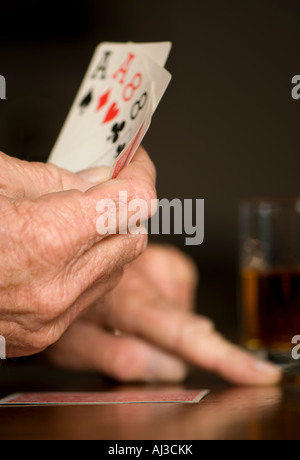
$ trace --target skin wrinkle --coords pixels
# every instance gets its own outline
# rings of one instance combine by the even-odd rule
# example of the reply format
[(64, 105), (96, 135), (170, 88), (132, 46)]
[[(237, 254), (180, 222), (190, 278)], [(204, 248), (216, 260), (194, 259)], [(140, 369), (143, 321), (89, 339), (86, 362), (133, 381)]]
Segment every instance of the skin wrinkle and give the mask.
[[(106, 287), (106, 291), (111, 289), (118, 282), (120, 278), (119, 274), (120, 270), (118, 270), (117, 275), (114, 270), (114, 266), (121, 262), (121, 266), (126, 261), (120, 261), (120, 258), (111, 262), (108, 254), (107, 259), (103, 259), (110, 262), (111, 266), (106, 267), (102, 267), (102, 271), (103, 273), (100, 278), (102, 282)], [(80, 304), (82, 300), (88, 292), (92, 292), (94, 290), (94, 286), (100, 282), (99, 275), (94, 279), (89, 279), (87, 284), (90, 285), (93, 281), (93, 283), (89, 290), (84, 292), (81, 297), (77, 300), (78, 301), (70, 306), (66, 312), (68, 315), (68, 311), (75, 310), (80, 312)], [(99, 296), (104, 294), (97, 289), (95, 297), (89, 300), (90, 304), (94, 303)], [(113, 282), (110, 280), (116, 276), (118, 281)], [(89, 265), (91, 265), (91, 259), (89, 256)], [(73, 319), (77, 316), (77, 312), (72, 318)], [(85, 289), (85, 287), (81, 286), (81, 290)], [(74, 307), (77, 303), (77, 308)], [(71, 275), (74, 277), (74, 273)]]
[[(88, 299), (88, 304), (93, 305), (99, 298), (99, 296), (103, 297), (107, 295), (115, 286), (119, 282), (122, 275), (121, 271), (108, 276), (104, 279), (102, 279), (100, 284), (100, 280), (95, 281), (93, 285), (81, 295), (66, 311), (61, 314), (60, 319), (66, 318), (69, 325), (76, 318), (83, 314), (82, 311), (81, 305), (86, 303), (86, 299)], [(103, 282), (106, 283), (105, 293), (102, 288), (100, 289)]]
[[(65, 266), (65, 255), (70, 252), (70, 260), (74, 249), (74, 244), (71, 243), (71, 232), (65, 232), (63, 223), (59, 228), (56, 223), (54, 226), (53, 223), (57, 221), (57, 215), (50, 215), (45, 209), (41, 210), (38, 206), (36, 209), (31, 208), (31, 203), (24, 203), (25, 209), (21, 211), (22, 217), (24, 213), (26, 217), (23, 224), (24, 231), (20, 230), (19, 233), (22, 237), (23, 240), (31, 242), (33, 246), (31, 250), (28, 245), (27, 251), (32, 254), (29, 258), (39, 262), (41, 266), (47, 265), (51, 262), (56, 269), (60, 265)], [(65, 219), (64, 225), (67, 229), (69, 226), (69, 222)], [(37, 239), (39, 242), (39, 251), (35, 250), (37, 249), (35, 242)], [(35, 220), (37, 215), (39, 215), (39, 221)], [(22, 246), (21, 241), (18, 246)], [(20, 205), (17, 209), (20, 210)]]
[[(19, 162), (19, 160), (16, 164), (17, 173), (17, 177), (19, 178), (18, 184), (18, 188), (17, 192), (14, 193), (14, 197), (13, 197), (15, 200), (20, 199), (24, 199), (26, 196), (26, 190), (25, 185), (26, 181), (26, 177), (29, 172), (27, 167), (26, 164), (23, 164), (23, 169), (21, 166)], [(34, 177), (32, 179), (32, 183), (35, 184), (37, 179), (38, 178)], [(33, 173), (34, 169), (32, 169)], [(24, 175), (24, 171), (25, 169), (25, 173)]]
[[(63, 189), (63, 181), (59, 174), (59, 170), (53, 165), (46, 165), (38, 163), (32, 163), (30, 164), (21, 160), (15, 159), (14, 163), (11, 167), (8, 176), (11, 175), (14, 179), (16, 184), (16, 177), (17, 179), (18, 188), (14, 192), (14, 200), (21, 199), (26, 197), (26, 183), (30, 175), (32, 184), (34, 188), (34, 197), (39, 197), (38, 187), (34, 184), (41, 184), (44, 190), (54, 191), (53, 186), (55, 183), (57, 190)], [(10, 192), (10, 184), (6, 183), (4, 187), (5, 193), (8, 196)], [(4, 185), (6, 180), (4, 179)]]
[[(114, 193), (108, 193), (105, 198), (113, 201), (115, 205), (117, 220), (117, 224), (120, 211), (120, 203), (123, 205), (128, 204), (131, 200), (137, 199), (146, 202), (148, 205), (148, 214), (144, 216), (146, 220), (151, 217), (150, 210), (151, 212), (151, 201), (155, 199), (156, 193), (151, 187), (151, 189), (145, 184), (141, 184), (137, 183), (133, 186), (130, 182), (126, 182), (123, 180), (118, 182), (118, 194)], [(122, 200), (122, 196), (123, 195), (119, 196), (119, 191), (127, 193), (127, 202)], [(129, 217), (134, 214), (127, 210)], [(111, 180), (112, 184), (115, 182)], [(101, 216), (101, 213), (98, 214)]]
[[(103, 251), (101, 245), (98, 245), (99, 250), (102, 255), (101, 257), (102, 261), (102, 265), (96, 273), (95, 267), (89, 274), (89, 283), (93, 283), (98, 281), (101, 277), (106, 283), (119, 262), (122, 267), (130, 256), (130, 254), (125, 250), (122, 254), (122, 259), (119, 258), (118, 260), (111, 259), (110, 254), (103, 254)], [(76, 264), (72, 266), (73, 270), (74, 270), (76, 266), (76, 273), (80, 272), (85, 263), (88, 270), (91, 265), (91, 257), (89, 253), (86, 253), (85, 256), (78, 260)], [(142, 249), (141, 250), (138, 246), (132, 257), (137, 257), (140, 253)], [(115, 236), (110, 236), (107, 240), (114, 241)], [(132, 238), (128, 234), (125, 238)]]
[[(7, 181), (7, 177), (13, 176), (15, 180), (17, 177), (17, 182), (18, 186), (17, 190), (14, 194), (13, 198), (16, 199), (24, 198), (25, 196), (25, 188), (23, 183), (19, 179), (19, 174), (22, 179), (24, 173), (22, 172), (24, 171), (21, 172), (20, 164), (20, 160), (15, 159), (14, 166), (11, 164), (11, 160), (8, 161), (9, 170), (7, 176), (2, 180), (4, 184), (2, 187), (5, 196), (9, 196), (10, 192), (10, 187), (11, 185)], [(5, 163), (2, 165), (4, 169), (0, 169), (3, 170), (7, 172), (7, 167), (5, 159), (4, 161), (3, 153), (1, 156), (1, 163)], [(27, 170), (26, 163), (22, 163), (24, 168)]]
[[(51, 179), (50, 180), (52, 183), (50, 187), (49, 191), (53, 192), (55, 190), (53, 186), (55, 185), (58, 191), (59, 190), (66, 190), (65, 183), (64, 179), (61, 176), (59, 170), (56, 166), (51, 164), (47, 164), (47, 171)], [(42, 177), (47, 177), (42, 174)]]
[[(81, 208), (80, 211), (81, 211), (80, 220), (76, 214), (76, 219), (74, 219), (74, 222), (70, 221), (68, 217), (64, 213), (60, 213), (60, 217), (65, 223), (65, 228), (64, 225), (59, 233), (60, 237), (69, 232), (69, 228), (74, 228), (74, 235), (76, 234), (75, 240), (78, 239), (78, 235), (85, 233), (79, 229), (86, 227), (86, 223), (90, 220), (89, 214), (90, 215), (92, 210), (90, 206), (85, 209)], [(99, 240), (95, 242), (95, 236), (94, 232), (88, 240), (82, 240), (79, 245), (78, 242), (74, 241), (71, 252), (72, 258), (79, 259), (83, 254), (91, 249), (96, 243), (101, 241), (104, 237), (100, 236), (96, 239)], [(74, 204), (78, 201), (76, 196), (74, 196)], [(93, 220), (93, 225), (96, 229), (96, 224)], [(84, 197), (81, 192), (79, 196)], [(73, 193), (78, 193), (77, 191)]]
[[(42, 219), (43, 227), (40, 227), (39, 221), (36, 224), (37, 232), (46, 235), (46, 241), (45, 239), (46, 246), (42, 252), (42, 259), (44, 259), (45, 255), (49, 253), (51, 258), (53, 249), (55, 252), (55, 247), (52, 245), (57, 243), (57, 254), (61, 253), (61, 249), (64, 249), (63, 253), (65, 253), (67, 248), (71, 258), (75, 249), (75, 241), (72, 246), (69, 241), (71, 236), (70, 228), (70, 222), (64, 214), (60, 213), (59, 216), (60, 227), (55, 228), (52, 223), (58, 220), (57, 209), (55, 214), (53, 214), (53, 210), (48, 206), (46, 209), (42, 207), (42, 211), (45, 217)], [(29, 225), (25, 224), (25, 228), (29, 228), (31, 230), (32, 226), (32, 222), (34, 222), (34, 216), (40, 214), (41, 210), (38, 208), (31, 212), (32, 218), (29, 214), (28, 209), (30, 209), (31, 203), (26, 202), (23, 206), (26, 206), (25, 211), (23, 209), (22, 211), (30, 221)], [(74, 227), (74, 235), (79, 231), (78, 222), (83, 226), (84, 219), (82, 218), (77, 220), (77, 228)], [(86, 249), (79, 245), (78, 256)], [(53, 233), (52, 240), (49, 237), (49, 233), (52, 228)], [(18, 209), (20, 210), (22, 204), (19, 204)], [(49, 246), (50, 252), (47, 247), (49, 242)], [(62, 262), (64, 262), (64, 257), (62, 257)], [(40, 238), (39, 234), (36, 238)], [(64, 238), (67, 241), (64, 243)], [(47, 213), (49, 209), (51, 212)], [(40, 230), (44, 228), (43, 232)]]
[[(92, 247), (94, 243), (91, 238), (91, 241), (82, 241), (82, 244), (78, 244), (76, 240), (78, 239), (76, 235), (77, 231), (80, 234), (81, 231), (80, 228), (85, 226), (85, 216), (83, 212), (81, 216), (79, 223), (76, 219), (72, 223), (66, 216), (62, 215), (61, 216), (65, 224), (62, 228), (58, 233), (61, 240), (63, 240), (66, 234), (68, 234), (69, 241), (68, 245), (65, 246), (69, 248), (70, 256), (70, 260), (71, 264), (74, 259), (77, 260), (86, 252)], [(73, 230), (72, 236), (70, 231), (64, 231), (69, 228)]]
[[(77, 175), (75, 175), (66, 170), (58, 168), (55, 164), (47, 164), (35, 162), (30, 163), (15, 158), (11, 158), (0, 152), (0, 185), (4, 194), (15, 200), (24, 198), (37, 199), (43, 195), (66, 190), (75, 189), (84, 191), (92, 186), (87, 183)], [(5, 171), (5, 175), (1, 179), (1, 172)], [(30, 180), (30, 187), (27, 185)]]
[[(71, 276), (75, 276), (81, 272), (86, 267), (87, 271), (91, 267), (92, 267), (91, 271), (86, 273), (88, 278), (88, 282), (94, 282), (105, 275), (104, 267), (106, 266), (109, 256), (104, 254), (103, 253), (102, 246), (99, 243), (99, 253), (102, 253), (102, 263), (101, 267), (100, 267), (96, 267), (91, 264), (92, 260), (96, 260), (96, 255), (94, 250), (97, 245), (95, 245), (89, 248), (85, 248), (85, 251), (81, 254), (76, 254), (69, 264), (66, 268), (66, 277)], [(96, 269), (99, 268), (99, 272), (97, 270), (97, 278), (95, 279), (92, 275), (96, 273)], [(115, 263), (115, 261), (112, 262)]]
[[(78, 292), (82, 292), (82, 296), (86, 292), (87, 286), (93, 287), (96, 282), (101, 280), (105, 281), (103, 266), (103, 264), (97, 272), (95, 266), (91, 272), (86, 272), (85, 270), (91, 261), (91, 257), (86, 253), (86, 259), (82, 261), (83, 257), (77, 259), (67, 267), (65, 271), (63, 276), (65, 280), (65, 286), (68, 286), (68, 279), (73, 278), (77, 286)], [(78, 298), (77, 292), (74, 292), (74, 294), (69, 293), (66, 298), (72, 298), (72, 303), (71, 308)], [(97, 258), (94, 254), (93, 259)], [(83, 270), (84, 272), (84, 278), (82, 275)]]
[[(10, 357), (15, 357), (19, 356), (20, 351), (22, 350), (21, 356), (24, 356), (36, 353), (44, 350), (46, 347), (41, 346), (42, 342), (47, 334), (46, 335), (40, 326), (38, 330), (33, 329), (33, 330), (26, 328), (21, 323), (14, 321), (8, 321), (6, 327), (1, 325), (1, 331), (4, 331), (6, 339), (7, 345), (7, 352)], [(10, 350), (14, 350), (14, 352), (10, 353)], [(22, 337), (21, 342), (19, 337)], [(35, 337), (33, 342), (32, 337)], [(28, 352), (24, 352), (25, 349)]]

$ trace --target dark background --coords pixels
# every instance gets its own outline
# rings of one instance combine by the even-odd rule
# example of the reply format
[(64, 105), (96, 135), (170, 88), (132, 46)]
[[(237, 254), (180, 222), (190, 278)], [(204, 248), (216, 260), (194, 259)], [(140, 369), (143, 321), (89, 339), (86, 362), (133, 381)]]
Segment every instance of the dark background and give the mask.
[(160, 198), (205, 198), (205, 243), (198, 247), (185, 247), (183, 236), (165, 236), (157, 240), (175, 244), (190, 253), (199, 265), (201, 276), (199, 295), (199, 310), (214, 318), (220, 330), (232, 337), (236, 334), (237, 286), (237, 217), (238, 203), (241, 198), (254, 195), (285, 195), (298, 194), (300, 165), (299, 146), (300, 103), (291, 98), (291, 78), (300, 72), (299, 46), (300, 42), (300, 4), (298, 0), (194, 0), (104, 1), (90, 0), (73, 2), (24, 0), (0, 3), (0, 73), (7, 79), (7, 101), (0, 101), (0, 149), (8, 154), (30, 160), (46, 160), (74, 98), (96, 45), (102, 41), (154, 41), (171, 40), (174, 46), (167, 67), (173, 75), (173, 80), (153, 120), (153, 124), (144, 142), (158, 169), (158, 190)]

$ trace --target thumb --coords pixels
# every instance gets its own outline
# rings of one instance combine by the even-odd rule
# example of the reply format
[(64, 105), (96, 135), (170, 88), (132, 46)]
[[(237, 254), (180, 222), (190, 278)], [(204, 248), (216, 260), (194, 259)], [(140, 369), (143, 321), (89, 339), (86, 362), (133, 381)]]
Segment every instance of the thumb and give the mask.
[(107, 171), (102, 168), (95, 168), (75, 174), (51, 164), (45, 164), (41, 163), (24, 161), (11, 157), (0, 152), (0, 194), (5, 196), (14, 200), (22, 198), (35, 199), (45, 194), (75, 189), (81, 191), (85, 191), (93, 186), (106, 180), (108, 176)]

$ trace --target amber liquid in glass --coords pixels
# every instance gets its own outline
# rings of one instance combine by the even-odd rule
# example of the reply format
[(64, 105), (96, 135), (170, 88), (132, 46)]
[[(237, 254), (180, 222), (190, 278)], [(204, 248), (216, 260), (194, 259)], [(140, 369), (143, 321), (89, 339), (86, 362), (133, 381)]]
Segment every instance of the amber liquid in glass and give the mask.
[(290, 344), (294, 335), (300, 335), (300, 268), (282, 268), (278, 267), (271, 270), (258, 271), (253, 269), (245, 269), (242, 273), (242, 293), (244, 332), (244, 342), (247, 347), (252, 350), (264, 349), (285, 352), (290, 350), (294, 346)]

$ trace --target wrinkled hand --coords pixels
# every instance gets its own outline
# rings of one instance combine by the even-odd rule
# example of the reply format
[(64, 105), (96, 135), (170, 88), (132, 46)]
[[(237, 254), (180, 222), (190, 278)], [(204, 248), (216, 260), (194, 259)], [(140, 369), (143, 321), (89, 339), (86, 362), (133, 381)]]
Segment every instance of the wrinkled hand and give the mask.
[[(271, 365), (254, 359), (251, 355), (227, 341), (216, 332), (211, 321), (192, 312), (197, 282), (197, 272), (192, 262), (174, 248), (154, 246), (150, 246), (145, 253), (127, 267), (121, 281), (116, 288), (98, 302), (83, 316), (72, 325), (60, 341), (47, 351), (50, 360), (56, 364), (75, 370), (98, 371), (125, 382), (132, 381), (180, 381), (186, 377), (188, 362), (217, 373), (229, 380), (241, 384), (272, 384), (278, 382), (280, 375), (279, 370)], [(112, 333), (116, 329), (122, 331), (121, 337), (117, 337)]]
[(141, 254), (147, 243), (147, 235), (99, 235), (95, 227), (99, 215), (95, 209), (100, 199), (110, 198), (118, 207), (119, 191), (127, 192), (129, 201), (134, 198), (145, 199), (150, 208), (150, 200), (155, 199), (155, 170), (147, 154), (141, 148), (131, 165), (121, 172), (118, 178), (96, 186), (104, 178), (102, 169), (84, 172), (79, 176), (51, 165), (25, 162), (0, 154), (0, 204), (1, 216), (0, 239), (0, 333), (7, 341), (7, 357), (23, 356), (40, 352), (58, 340), (76, 317), (95, 301), (99, 299), (119, 282), (123, 267)]

